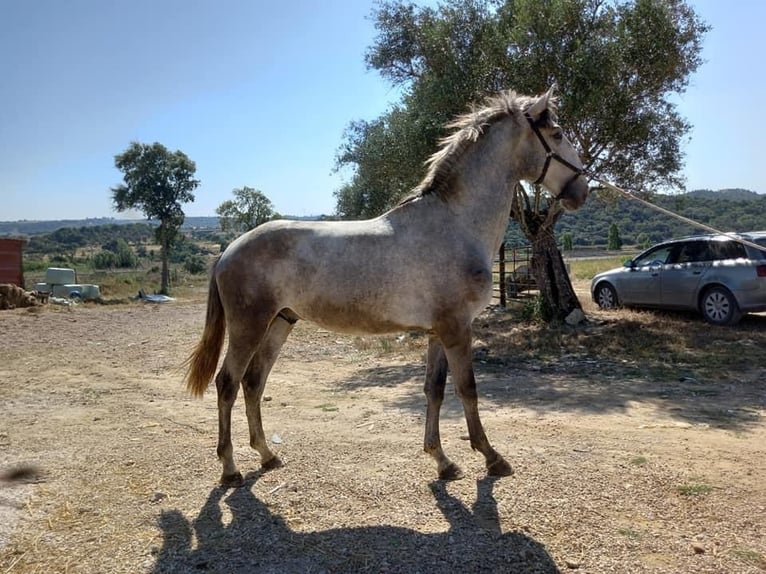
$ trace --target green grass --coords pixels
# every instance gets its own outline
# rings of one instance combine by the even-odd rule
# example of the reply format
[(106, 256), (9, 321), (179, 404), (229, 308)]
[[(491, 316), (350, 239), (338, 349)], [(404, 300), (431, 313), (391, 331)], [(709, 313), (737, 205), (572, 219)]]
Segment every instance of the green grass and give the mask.
[(697, 496), (710, 493), (715, 489), (712, 486), (704, 483), (692, 483), (688, 484), (677, 486), (677, 491), (684, 496)]
[(647, 464), (648, 460), (646, 457), (642, 456), (637, 456), (635, 457), (634, 457), (630, 460), (630, 464), (634, 466), (643, 466)]
[(740, 548), (730, 550), (730, 554), (735, 558), (741, 561), (754, 566), (762, 570), (766, 570), (766, 557), (762, 554), (753, 550)]
[(619, 255), (601, 258), (581, 259), (572, 259), (567, 261), (571, 278), (584, 280), (589, 280), (596, 274), (613, 268), (622, 266), (625, 261), (631, 258), (632, 254), (626, 253)]
[(335, 412), (339, 410), (339, 407), (331, 403), (324, 403), (315, 407), (320, 409), (324, 412)]

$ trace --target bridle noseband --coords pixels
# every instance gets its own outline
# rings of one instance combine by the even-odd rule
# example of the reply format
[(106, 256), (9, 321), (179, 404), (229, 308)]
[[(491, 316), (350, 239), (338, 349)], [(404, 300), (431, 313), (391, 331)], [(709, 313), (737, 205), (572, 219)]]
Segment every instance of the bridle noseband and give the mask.
[(541, 143), (546, 153), (546, 158), (541, 175), (533, 183), (536, 185), (541, 184), (547, 174), (552, 158), (575, 172), (573, 176), (562, 188), (563, 191), (569, 184), (580, 176), (586, 173), (584, 169), (577, 167), (559, 155), (557, 152), (553, 151), (541, 133), (536, 123), (530, 115), (524, 114), (529, 123), (533, 131)]

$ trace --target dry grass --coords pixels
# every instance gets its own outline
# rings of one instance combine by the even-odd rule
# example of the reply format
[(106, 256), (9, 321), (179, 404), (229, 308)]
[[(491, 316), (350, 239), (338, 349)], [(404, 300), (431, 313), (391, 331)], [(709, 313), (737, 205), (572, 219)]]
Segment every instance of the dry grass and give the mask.
[(491, 314), (476, 322), (476, 335), (488, 348), (490, 357), (501, 364), (520, 361), (542, 365), (559, 362), (562, 358), (587, 358), (598, 363), (601, 369), (618, 368), (624, 371), (661, 377), (674, 374), (700, 380), (726, 377), (738, 371), (746, 371), (766, 363), (766, 314), (747, 315), (737, 327), (712, 326), (706, 323), (697, 314), (623, 309), (600, 311), (590, 299), (587, 281), (575, 281), (575, 286), (589, 321), (585, 325), (576, 327), (523, 322), (525, 299), (511, 301), (507, 310)]

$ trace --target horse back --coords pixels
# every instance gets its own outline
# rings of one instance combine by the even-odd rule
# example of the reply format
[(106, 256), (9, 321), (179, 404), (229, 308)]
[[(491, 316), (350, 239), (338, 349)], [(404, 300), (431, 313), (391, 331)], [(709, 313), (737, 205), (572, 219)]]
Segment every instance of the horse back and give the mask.
[(416, 329), (429, 330), (440, 310), (473, 304), (480, 309), (486, 304), (487, 290), (491, 295), (491, 285), (477, 284), (476, 269), (487, 265), (465, 262), (459, 246), (434, 252), (428, 247), (427, 234), (413, 233), (411, 227), (402, 228), (383, 218), (349, 222), (314, 222), (276, 221), (256, 228), (231, 244), (219, 261), (216, 271), (224, 307), (234, 305), (226, 299), (236, 300), (237, 304), (272, 305), (275, 312), (288, 308), (300, 317), (336, 331), (359, 333), (385, 333)]

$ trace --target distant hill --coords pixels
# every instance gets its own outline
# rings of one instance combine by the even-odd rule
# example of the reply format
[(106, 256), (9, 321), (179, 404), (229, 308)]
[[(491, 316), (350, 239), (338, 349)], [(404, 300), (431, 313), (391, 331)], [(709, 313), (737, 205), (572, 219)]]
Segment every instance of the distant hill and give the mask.
[[(580, 210), (565, 213), (558, 222), (556, 229), (557, 237), (566, 232), (572, 235), (574, 246), (605, 245), (609, 228), (613, 224), (617, 225), (623, 243), (627, 245), (634, 244), (652, 243), (666, 239), (701, 233), (700, 229), (658, 212), (638, 202), (623, 198), (608, 202), (594, 196)], [(651, 198), (652, 202), (668, 210), (721, 231), (743, 231), (766, 230), (766, 195), (742, 189), (726, 189), (721, 191), (697, 190), (685, 194), (667, 195), (658, 194)]]
[(731, 188), (729, 189), (722, 189), (717, 191), (706, 189), (695, 190), (687, 193), (687, 196), (696, 198), (719, 199), (723, 199), (739, 201), (744, 201), (757, 200), (763, 197), (763, 195), (749, 190), (736, 188)]
[[(595, 196), (588, 200), (583, 208), (563, 215), (557, 224), (556, 233), (559, 238), (565, 233), (571, 234), (575, 246), (598, 246), (606, 244), (609, 227), (613, 224), (617, 225), (623, 243), (627, 245), (657, 242), (664, 239), (699, 233), (699, 229), (657, 212), (637, 202), (622, 198), (607, 202)], [(702, 189), (675, 195), (655, 195), (652, 199), (657, 205), (723, 231), (766, 230), (766, 195), (743, 189), (726, 189), (715, 191)], [(0, 222), (0, 235), (30, 236), (53, 232), (58, 229), (119, 225), (134, 223), (147, 223), (146, 220), (133, 220), (109, 218), (93, 218), (80, 220)], [(218, 230), (218, 218), (214, 216), (204, 217), (187, 217), (183, 228), (189, 230)], [(527, 243), (516, 225), (510, 224), (507, 236), (508, 241), (513, 245), (522, 245)], [(322, 219), (326, 216), (296, 217), (285, 215), (285, 219)]]
[[(92, 227), (108, 225), (122, 225), (136, 223), (148, 223), (156, 226), (156, 222), (139, 219), (92, 218), (77, 220), (56, 220), (42, 221), (24, 220), (9, 222), (0, 222), (0, 236), (25, 236), (52, 232), (62, 228), (73, 228)], [(186, 217), (182, 229), (206, 229), (215, 230), (219, 228), (218, 216), (197, 216), (195, 217)], [(324, 216), (284, 216), (285, 219), (304, 220), (315, 220), (324, 218)]]
[(7, 235), (31, 235), (43, 233), (49, 233), (61, 228), (72, 227), (76, 228), (85, 227), (91, 227), (105, 225), (134, 223), (138, 221), (134, 220), (124, 220), (112, 218), (90, 218), (79, 220), (47, 220), (43, 221), (31, 220), (25, 220), (0, 222), (0, 236)]

